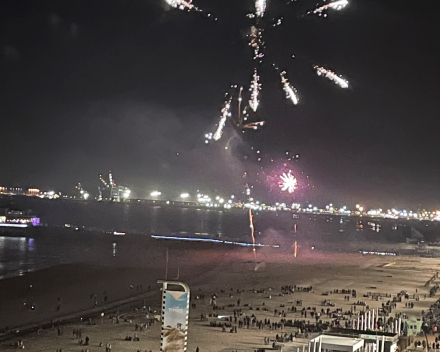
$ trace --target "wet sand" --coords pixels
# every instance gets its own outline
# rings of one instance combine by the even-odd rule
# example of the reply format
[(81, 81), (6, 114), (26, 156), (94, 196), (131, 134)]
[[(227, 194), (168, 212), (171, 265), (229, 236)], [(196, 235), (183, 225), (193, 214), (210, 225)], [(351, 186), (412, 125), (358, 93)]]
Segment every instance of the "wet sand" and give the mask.
[[(389, 299), (375, 301), (361, 296), (368, 292), (395, 293), (405, 290), (412, 294), (417, 290), (421, 297), (413, 309), (405, 308), (404, 303), (398, 303), (397, 311), (404, 311), (410, 316), (421, 316), (421, 309), (427, 309), (437, 298), (423, 298), (429, 289), (423, 285), (440, 269), (439, 261), (435, 259), (412, 257), (385, 257), (368, 255), (316, 252), (301, 252), (297, 259), (290, 253), (282, 253), (271, 250), (257, 252), (257, 266), (250, 251), (240, 248), (225, 250), (221, 247), (190, 245), (162, 244), (156, 246), (148, 255), (149, 259), (144, 262), (138, 260), (128, 266), (116, 265), (70, 265), (51, 268), (20, 277), (0, 281), (0, 327), (7, 325), (11, 327), (49, 319), (57, 319), (65, 314), (94, 307), (94, 299), (89, 299), (92, 293), (97, 295), (99, 309), (103, 304), (103, 292), (106, 291), (110, 301), (138, 295), (140, 303), (145, 297), (153, 309), (160, 310), (160, 292), (155, 280), (164, 278), (165, 271), (164, 250), (169, 246), (169, 279), (175, 278), (179, 270), (179, 279), (190, 284), (193, 299), (196, 295), (205, 294), (205, 300), (195, 300), (196, 308), (191, 310), (188, 343), (188, 351), (194, 351), (198, 345), (201, 351), (251, 351), (263, 346), (263, 338), (268, 335), (273, 339), (278, 331), (260, 330), (256, 328), (238, 330), (237, 334), (221, 332), (221, 328), (209, 326), (209, 322), (200, 322), (200, 313), (213, 313), (208, 297), (214, 292), (218, 295), (217, 304), (226, 308), (215, 313), (226, 315), (232, 314), (233, 307), (228, 307), (241, 299), (241, 306), (246, 314), (254, 314), (260, 319), (268, 318), (274, 319), (274, 309), (281, 309), (280, 304), (291, 306), (294, 299), (302, 299), (305, 307), (314, 306), (320, 309), (321, 300), (329, 299), (344, 310), (349, 310), (353, 301), (347, 302), (342, 294), (323, 296), (323, 292), (335, 289), (349, 288), (358, 290), (357, 300), (367, 301), (371, 309), (377, 308)], [(138, 332), (141, 342), (124, 341), (125, 336), (134, 334), (134, 324), (145, 322), (145, 314), (131, 312), (132, 323), (124, 322), (115, 325), (106, 317), (102, 320), (99, 314), (95, 315), (92, 326), (82, 323), (64, 326), (63, 336), (57, 336), (56, 329), (45, 330), (40, 334), (30, 334), (24, 338), (26, 350), (37, 351), (54, 351), (60, 347), (65, 351), (81, 351), (81, 347), (72, 336), (72, 329), (81, 327), (83, 340), (87, 334), (91, 339), (90, 351), (105, 350), (105, 344), (111, 341), (114, 351), (159, 350), (160, 342), (160, 323), (155, 323), (149, 331)], [(313, 286), (313, 293), (297, 292), (292, 295), (281, 296), (281, 286), (294, 284), (301, 286)], [(29, 296), (28, 287), (32, 283), (35, 288), (35, 311), (21, 311), (21, 303)], [(286, 319), (301, 319), (300, 311), (296, 313), (289, 312)], [(270, 300), (268, 293), (254, 293), (253, 289), (263, 289), (267, 291), (272, 288)], [(56, 313), (57, 297), (61, 297), (61, 311)], [(295, 332), (296, 328), (285, 328), (285, 333)], [(242, 306), (248, 303), (254, 310)], [(305, 340), (298, 339), (297, 344), (303, 344)], [(98, 342), (104, 342), (104, 347), (98, 347)], [(143, 290), (135, 290), (142, 283)], [(147, 292), (147, 286), (151, 284), (151, 292)], [(246, 291), (236, 295), (237, 289)], [(8, 341), (0, 347), (8, 348)], [(263, 302), (268, 311), (262, 311)]]
[[(169, 279), (175, 278), (179, 272), (181, 278), (193, 280), (205, 272), (209, 266), (215, 265), (215, 261), (209, 264), (210, 260), (222, 254), (214, 252), (206, 254), (196, 252), (187, 255), (188, 244), (166, 243), (145, 240), (139, 242), (131, 241), (132, 250), (126, 245), (124, 253), (120, 253), (112, 260), (103, 260), (95, 259), (89, 263), (66, 264), (40, 270), (18, 277), (7, 278), (0, 281), (0, 330), (7, 328), (17, 328), (27, 325), (61, 319), (68, 314), (95, 308), (95, 294), (98, 308), (103, 307), (108, 303), (135, 296), (148, 298), (154, 293), (158, 294), (156, 281), (164, 278), (166, 269), (166, 252), (168, 247), (169, 255)], [(35, 310), (25, 309), (24, 302), (29, 307), (34, 306)], [(58, 298), (60, 298), (60, 309), (58, 312)], [(200, 262), (205, 265), (199, 267)], [(210, 248), (202, 245), (201, 248)], [(103, 302), (106, 295), (107, 301)]]

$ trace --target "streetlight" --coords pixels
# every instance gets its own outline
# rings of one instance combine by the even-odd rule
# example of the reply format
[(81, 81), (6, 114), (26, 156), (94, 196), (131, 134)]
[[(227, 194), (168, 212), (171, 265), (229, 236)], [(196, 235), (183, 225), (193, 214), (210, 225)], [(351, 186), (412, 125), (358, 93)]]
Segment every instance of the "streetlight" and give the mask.
[(125, 199), (126, 199), (130, 196), (131, 192), (131, 190), (127, 188), (126, 187), (123, 191), (122, 197)]

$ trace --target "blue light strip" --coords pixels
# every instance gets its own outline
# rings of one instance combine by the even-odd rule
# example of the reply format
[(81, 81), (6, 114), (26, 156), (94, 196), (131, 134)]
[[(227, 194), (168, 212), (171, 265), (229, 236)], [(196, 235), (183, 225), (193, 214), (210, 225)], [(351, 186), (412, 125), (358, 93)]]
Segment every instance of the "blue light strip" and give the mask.
[(258, 243), (254, 244), (250, 243), (237, 242), (231, 241), (203, 238), (184, 237), (172, 236), (167, 236), (151, 235), (152, 238), (156, 239), (177, 240), (185, 241), (202, 242), (218, 243), (229, 244), (244, 246), (251, 247), (269, 247), (278, 248), (281, 246), (277, 245), (266, 245)]
[(363, 255), (368, 254), (378, 255), (389, 256), (395, 256), (398, 254), (391, 252), (385, 252), (369, 251), (360, 251), (360, 253), (365, 254)]
[(29, 226), (26, 224), (20, 224), (4, 223), (0, 223), (0, 227), (7, 227), (24, 228)]

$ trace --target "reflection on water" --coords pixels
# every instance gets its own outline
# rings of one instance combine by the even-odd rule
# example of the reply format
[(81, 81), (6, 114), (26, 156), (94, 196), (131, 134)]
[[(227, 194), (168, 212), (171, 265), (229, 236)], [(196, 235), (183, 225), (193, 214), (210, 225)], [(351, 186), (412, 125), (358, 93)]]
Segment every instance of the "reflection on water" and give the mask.
[(0, 237), (0, 279), (5, 277), (18, 275), (20, 276), (29, 271), (32, 270), (35, 263), (35, 241), (31, 238), (28, 239), (24, 237), (15, 238), (7, 237)]
[(34, 251), (35, 247), (34, 243), (34, 239), (33, 238), (29, 238), (28, 241), (28, 247), (27, 247), (29, 251)]

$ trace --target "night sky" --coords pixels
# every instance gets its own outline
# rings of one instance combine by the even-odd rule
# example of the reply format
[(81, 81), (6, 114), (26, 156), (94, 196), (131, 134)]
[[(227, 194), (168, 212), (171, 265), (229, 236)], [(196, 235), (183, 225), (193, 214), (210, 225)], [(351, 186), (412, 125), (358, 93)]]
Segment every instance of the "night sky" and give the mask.
[[(93, 193), (99, 185), (98, 175), (112, 170), (117, 182), (132, 188), (135, 196), (143, 198), (154, 188), (168, 189), (170, 193), (200, 188), (237, 191), (243, 184), (241, 176), (256, 156), (250, 152), (246, 163), (242, 159), (243, 150), (261, 150), (263, 157), (284, 155), (286, 151), (301, 154), (295, 166), (309, 176), (311, 186), (291, 201), (361, 202), (367, 206), (438, 207), (440, 198), (439, 82), (440, 1), (353, 0), (350, 6), (341, 12), (329, 12), (329, 18), (306, 16), (306, 11), (315, 8), (316, 1), (301, 0), (288, 4), (284, 1), (268, 0), (267, 20), (284, 15), (283, 25), (265, 34), (267, 57), (260, 74), (262, 85), (260, 114), (268, 123), (262, 130), (248, 132), (234, 143), (241, 149), (224, 151), (224, 144), (205, 146), (204, 134), (213, 130), (219, 116), (225, 93), (231, 83), (249, 85), (254, 65), (251, 51), (244, 36), (251, 23), (245, 15), (253, 10), (253, 1), (223, 0), (200, 0), (195, 2), (200, 8), (217, 15), (217, 23), (201, 15), (168, 8), (164, 1), (118, 0), (59, 1), (25, 0), (2, 3), (0, 47), (1, 151), (0, 184), (71, 190), (78, 181)], [(272, 62), (287, 70), (289, 79), (299, 92), (302, 103), (296, 107), (286, 101), (277, 75), (270, 66)], [(350, 80), (351, 88), (346, 92), (313, 72), (314, 63), (328, 67)]]

